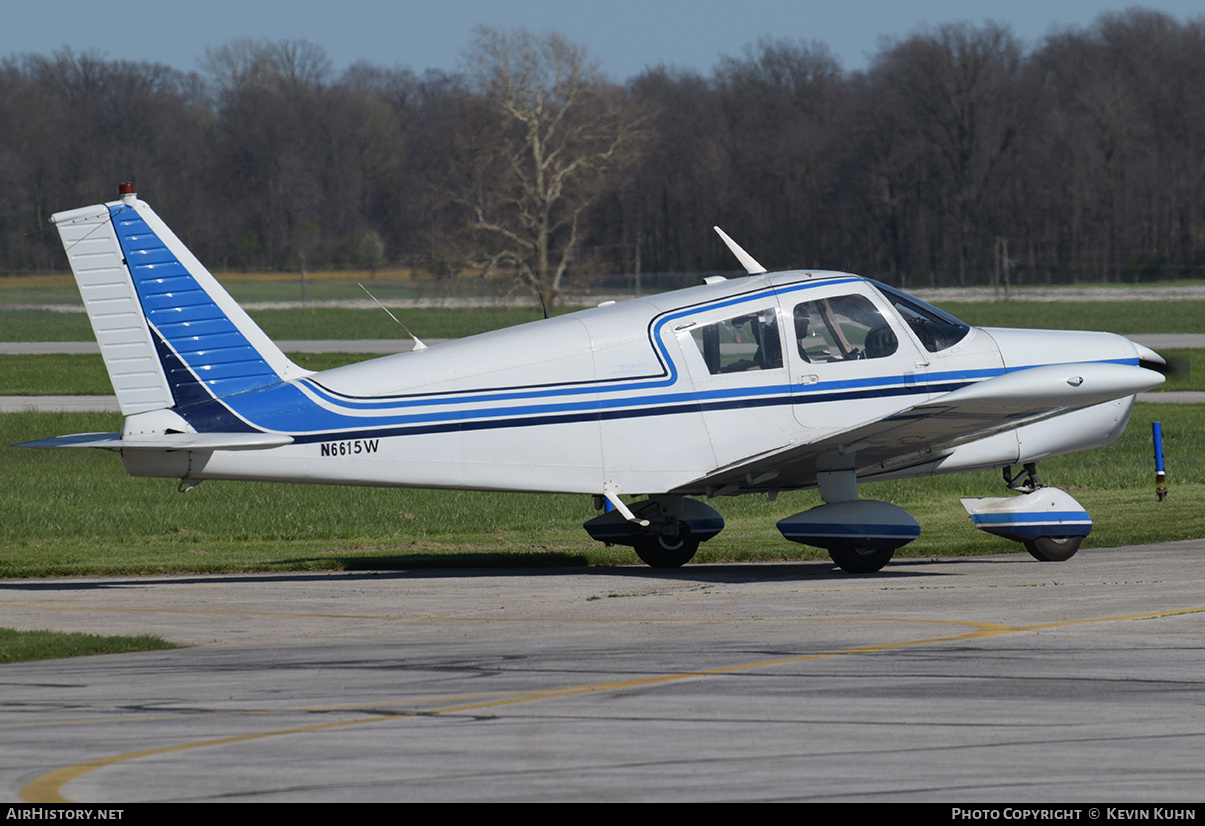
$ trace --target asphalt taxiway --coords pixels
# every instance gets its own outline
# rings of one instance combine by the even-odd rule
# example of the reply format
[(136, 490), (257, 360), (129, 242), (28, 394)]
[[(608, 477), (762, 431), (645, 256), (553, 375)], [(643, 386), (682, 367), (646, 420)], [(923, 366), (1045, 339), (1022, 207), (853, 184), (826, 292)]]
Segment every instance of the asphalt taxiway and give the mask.
[(0, 798), (10, 802), (267, 801), (661, 801), (1195, 802), (1205, 798), (1205, 540), (1160, 545), (1085, 550), (1066, 563), (1036, 563), (1024, 555), (897, 560), (875, 576), (848, 577), (824, 563), (703, 565), (662, 572), (643, 567), (17, 580), (0, 581), (0, 626), (158, 635), (187, 646), (171, 651), (0, 665)]

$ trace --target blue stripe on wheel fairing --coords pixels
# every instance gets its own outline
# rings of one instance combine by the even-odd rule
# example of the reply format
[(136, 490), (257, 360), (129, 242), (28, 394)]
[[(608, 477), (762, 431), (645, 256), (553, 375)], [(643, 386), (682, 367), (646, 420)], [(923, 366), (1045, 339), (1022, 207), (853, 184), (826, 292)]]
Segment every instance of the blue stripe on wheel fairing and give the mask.
[(1045, 524), (1092, 522), (1086, 511), (1069, 511), (998, 513), (987, 513), (973, 514), (971, 518), (976, 525), (990, 525), (1001, 526), (1032, 523)]

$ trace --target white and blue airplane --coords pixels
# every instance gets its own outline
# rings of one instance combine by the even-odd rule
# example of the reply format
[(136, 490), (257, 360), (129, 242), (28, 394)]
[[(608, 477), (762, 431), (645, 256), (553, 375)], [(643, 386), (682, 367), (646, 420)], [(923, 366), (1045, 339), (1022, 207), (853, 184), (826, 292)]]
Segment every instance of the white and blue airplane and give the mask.
[(123, 414), (122, 432), (65, 436), (26, 443), (38, 447), (90, 447), (118, 451), (131, 475), (176, 478), (187, 486), (206, 479), (587, 494), (604, 513), (583, 525), (595, 540), (632, 546), (643, 561), (658, 568), (680, 566), (725, 526), (721, 515), (700, 499), (817, 487), (824, 504), (778, 522), (783, 537), (825, 549), (846, 572), (874, 572), (920, 532), (914, 517), (890, 503), (859, 499), (858, 483), (1000, 467), (1015, 496), (962, 501), (978, 528), (1022, 542), (1039, 561), (1069, 559), (1091, 527), (1091, 519), (1068, 493), (1036, 484), (1034, 462), (1108, 444), (1122, 434), (1137, 394), (1163, 382), (1158, 354), (1117, 334), (978, 328), (888, 286), (849, 273), (807, 270), (771, 273), (720, 232), (749, 275), (658, 295), (624, 301), (320, 372), (305, 371), (282, 353), (148, 206), (124, 183), (119, 200), (54, 215)]

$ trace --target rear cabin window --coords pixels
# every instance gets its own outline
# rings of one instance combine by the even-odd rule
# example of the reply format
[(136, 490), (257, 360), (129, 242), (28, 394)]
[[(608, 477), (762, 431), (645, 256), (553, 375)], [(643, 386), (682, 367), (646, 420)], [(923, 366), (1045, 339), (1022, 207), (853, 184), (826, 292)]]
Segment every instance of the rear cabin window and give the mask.
[(776, 314), (772, 308), (753, 313), (742, 315), (691, 329), (690, 333), (704, 359), (708, 370), (712, 374), (731, 373), (782, 368), (783, 364), (781, 344)]
[(864, 296), (855, 294), (811, 301), (795, 305), (793, 313), (794, 331), (800, 356), (809, 363), (822, 363), (860, 359), (873, 359), (891, 356), (898, 349), (898, 339), (876, 306)]

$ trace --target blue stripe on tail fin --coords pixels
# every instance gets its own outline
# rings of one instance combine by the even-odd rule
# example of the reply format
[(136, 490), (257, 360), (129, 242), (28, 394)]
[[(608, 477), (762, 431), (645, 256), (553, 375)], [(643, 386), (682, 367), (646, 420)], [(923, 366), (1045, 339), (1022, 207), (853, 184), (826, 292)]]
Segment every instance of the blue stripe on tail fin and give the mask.
[[(160, 339), (178, 356), (178, 362), (162, 361), (168, 381), (179, 403), (194, 395), (198, 379), (216, 398), (280, 382), (283, 378), (218, 302), (221, 297), (232, 303), (208, 273), (203, 271), (205, 278), (193, 273), (170, 247), (175, 238), (161, 238), (139, 211), (119, 202), (109, 206), (114, 227), (147, 322)], [(241, 320), (244, 325), (253, 324), (244, 314)], [(284, 357), (276, 351), (278, 363)], [(222, 295), (214, 296), (215, 287)]]

